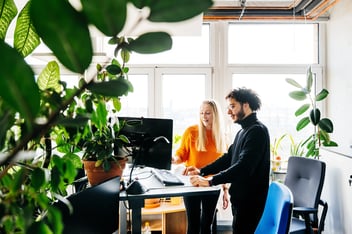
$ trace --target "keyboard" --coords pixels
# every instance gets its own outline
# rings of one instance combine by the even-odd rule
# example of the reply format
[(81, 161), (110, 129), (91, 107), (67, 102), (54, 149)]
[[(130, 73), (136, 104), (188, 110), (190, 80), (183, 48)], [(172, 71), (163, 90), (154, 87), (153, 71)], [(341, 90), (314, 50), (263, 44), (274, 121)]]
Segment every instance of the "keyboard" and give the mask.
[(155, 176), (162, 184), (166, 186), (179, 185), (184, 185), (184, 183), (174, 174), (171, 171), (163, 169), (158, 169), (154, 168), (153, 171), (153, 172)]

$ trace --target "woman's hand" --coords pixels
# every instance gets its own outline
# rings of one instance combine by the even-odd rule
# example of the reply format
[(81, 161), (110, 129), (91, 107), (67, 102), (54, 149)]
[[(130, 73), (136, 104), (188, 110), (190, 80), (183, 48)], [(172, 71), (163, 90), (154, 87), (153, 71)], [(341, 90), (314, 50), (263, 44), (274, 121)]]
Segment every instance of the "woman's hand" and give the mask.
[(200, 174), (200, 170), (197, 168), (193, 166), (188, 166), (190, 167), (186, 167), (183, 173), (183, 175), (198, 175)]
[(182, 159), (181, 161), (180, 157), (176, 156), (173, 156), (172, 158), (172, 162), (171, 160), (172, 164), (178, 164), (182, 163)]
[(213, 177), (207, 178), (205, 178), (197, 175), (195, 176), (191, 176), (190, 179), (191, 184), (196, 187), (209, 187), (209, 180), (213, 179), (211, 178)]

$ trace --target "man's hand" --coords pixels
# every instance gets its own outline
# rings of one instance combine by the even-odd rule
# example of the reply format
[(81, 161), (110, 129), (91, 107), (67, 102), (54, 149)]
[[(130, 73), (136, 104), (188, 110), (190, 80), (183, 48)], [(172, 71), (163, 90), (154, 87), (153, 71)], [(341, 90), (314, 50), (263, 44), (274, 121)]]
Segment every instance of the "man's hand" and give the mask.
[(228, 189), (226, 189), (225, 191), (224, 189), (223, 198), (223, 202), (222, 207), (223, 209), (227, 209), (227, 208), (229, 204), (229, 198)]
[(196, 175), (197, 176), (192, 176), (190, 177), (190, 181), (193, 186), (200, 187), (209, 187), (209, 180), (213, 179), (211, 178), (213, 177), (207, 178), (206, 178)]
[(186, 167), (183, 173), (183, 175), (198, 175), (200, 174), (200, 170), (197, 168), (193, 166), (188, 166), (190, 167)]

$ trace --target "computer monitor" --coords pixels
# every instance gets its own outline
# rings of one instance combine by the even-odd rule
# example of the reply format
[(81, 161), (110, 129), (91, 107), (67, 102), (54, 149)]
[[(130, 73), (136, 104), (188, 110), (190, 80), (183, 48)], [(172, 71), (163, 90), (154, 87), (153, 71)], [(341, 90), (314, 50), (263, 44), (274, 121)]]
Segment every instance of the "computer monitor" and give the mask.
[(132, 159), (135, 166), (146, 166), (160, 169), (164, 169), (171, 170), (173, 127), (173, 119), (154, 118), (134, 117), (118, 117), (119, 121), (127, 121), (122, 130), (121, 133), (127, 136), (130, 141), (130, 146), (132, 150)]

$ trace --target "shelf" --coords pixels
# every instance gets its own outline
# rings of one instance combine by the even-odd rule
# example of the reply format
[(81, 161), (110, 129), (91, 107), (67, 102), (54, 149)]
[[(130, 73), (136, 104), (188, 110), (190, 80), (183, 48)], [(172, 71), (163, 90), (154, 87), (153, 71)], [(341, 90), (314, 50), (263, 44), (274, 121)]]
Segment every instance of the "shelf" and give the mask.
[(182, 199), (180, 204), (175, 205), (168, 201), (162, 200), (162, 201), (159, 207), (151, 208), (142, 208), (142, 226), (144, 226), (145, 222), (149, 222), (152, 231), (161, 231), (163, 234), (184, 233), (186, 232), (187, 223), (186, 214), (185, 208)]

